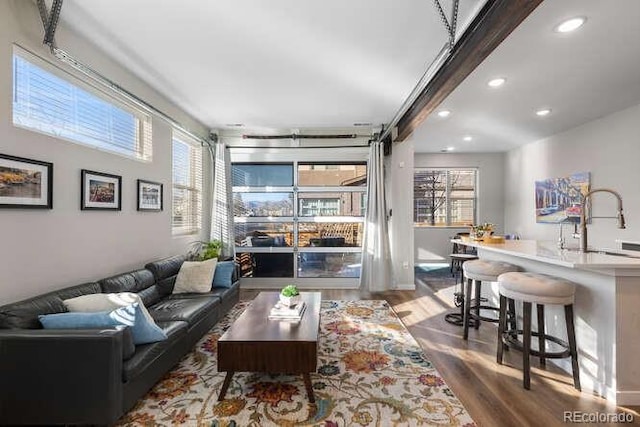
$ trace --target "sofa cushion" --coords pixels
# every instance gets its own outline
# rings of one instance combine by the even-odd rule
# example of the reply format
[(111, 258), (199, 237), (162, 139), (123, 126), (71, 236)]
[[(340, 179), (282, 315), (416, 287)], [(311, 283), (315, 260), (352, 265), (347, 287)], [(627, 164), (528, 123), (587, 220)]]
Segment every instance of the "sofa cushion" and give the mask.
[(216, 267), (213, 282), (213, 287), (217, 287), (230, 288), (233, 283), (233, 277), (236, 266), (235, 261), (222, 261), (218, 262)]
[(215, 287), (211, 290), (210, 295), (218, 296), (221, 300), (224, 305), (227, 299), (233, 298), (235, 293), (236, 295), (239, 290), (239, 282), (235, 282), (229, 287)]
[(220, 302), (219, 297), (203, 296), (201, 294), (200, 298), (193, 297), (179, 298), (184, 294), (174, 294), (171, 298), (167, 298), (148, 308), (151, 315), (157, 322), (170, 321), (175, 321), (179, 320), (188, 322), (190, 326), (194, 325), (207, 315), (212, 310), (216, 309)]
[(178, 273), (173, 291), (174, 294), (179, 293), (205, 293), (211, 290), (217, 262), (216, 258), (203, 261), (185, 261), (182, 265)]
[(185, 255), (179, 255), (166, 258), (146, 264), (145, 268), (151, 271), (158, 282), (169, 277), (177, 275), (183, 262), (187, 260)]
[(166, 340), (154, 343), (141, 345), (136, 346), (135, 354), (128, 360), (123, 363), (123, 381), (130, 381), (135, 378), (141, 373), (159, 357), (171, 347), (174, 346), (175, 342), (187, 333), (188, 325), (185, 321), (172, 321), (168, 322), (158, 322), (158, 325), (167, 336)]
[(182, 264), (187, 258), (185, 255), (178, 255), (172, 257), (166, 258), (146, 264), (145, 268), (151, 271), (156, 279), (160, 294), (165, 295), (172, 293), (176, 277)]
[(73, 329), (96, 328), (108, 328), (122, 325), (131, 327), (134, 345), (143, 344), (160, 341), (166, 339), (164, 332), (151, 320), (146, 317), (139, 303), (135, 303), (128, 306), (121, 307), (112, 311), (90, 312), (76, 312), (58, 313), (43, 315), (39, 315), (39, 319), (45, 329)]
[(0, 328), (9, 329), (41, 329), (42, 326), (38, 319), (38, 315), (45, 314), (59, 313), (67, 311), (62, 301), (71, 298), (87, 294), (99, 293), (101, 290), (99, 283), (91, 282), (51, 292), (46, 294), (0, 307)]
[(159, 300), (161, 296), (156, 290), (154, 293), (155, 279), (153, 274), (150, 270), (142, 269), (121, 274), (100, 280), (100, 284), (104, 293), (111, 293), (130, 292), (139, 293), (145, 305), (147, 306), (151, 305)]

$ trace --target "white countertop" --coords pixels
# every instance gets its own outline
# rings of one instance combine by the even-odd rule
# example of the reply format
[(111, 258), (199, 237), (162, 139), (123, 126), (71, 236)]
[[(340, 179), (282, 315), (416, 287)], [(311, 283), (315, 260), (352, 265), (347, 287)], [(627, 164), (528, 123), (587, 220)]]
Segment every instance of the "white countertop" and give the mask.
[(590, 270), (607, 269), (640, 269), (640, 253), (628, 251), (609, 249), (601, 249), (600, 251), (614, 252), (633, 256), (618, 256), (595, 252), (583, 253), (573, 249), (558, 249), (554, 242), (548, 241), (522, 240), (508, 240), (503, 243), (487, 243), (480, 241), (465, 241), (453, 240), (457, 243), (478, 248), (482, 250), (514, 256), (561, 266), (571, 268)]

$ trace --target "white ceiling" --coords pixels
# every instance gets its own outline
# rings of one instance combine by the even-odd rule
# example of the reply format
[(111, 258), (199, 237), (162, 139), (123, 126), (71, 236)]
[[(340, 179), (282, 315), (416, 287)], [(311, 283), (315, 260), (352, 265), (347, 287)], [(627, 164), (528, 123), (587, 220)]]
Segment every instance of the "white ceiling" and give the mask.
[[(344, 127), (363, 122), (377, 125), (388, 123), (448, 38), (432, 0), (326, 0), (322, 1), (300, 0), (68, 0), (63, 3), (61, 20), (67, 24), (207, 126), (214, 128), (241, 122), (248, 129)], [(485, 0), (460, 0), (459, 28), (465, 28)], [(453, 0), (440, 0), (448, 14)]]
[[(438, 152), (447, 147), (455, 147), (455, 152), (503, 151), (559, 133), (602, 116), (640, 103), (640, 0), (545, 0), (438, 108), (452, 110), (451, 115), (446, 120), (432, 113), (413, 135), (416, 152)], [(576, 16), (587, 17), (586, 23), (573, 33), (561, 34), (554, 31), (554, 27), (564, 20)], [(507, 83), (496, 89), (489, 88), (486, 83), (494, 77), (507, 77)], [(552, 113), (543, 118), (536, 116), (535, 111), (542, 108), (552, 108)], [(474, 137), (471, 142), (462, 141), (465, 134)]]

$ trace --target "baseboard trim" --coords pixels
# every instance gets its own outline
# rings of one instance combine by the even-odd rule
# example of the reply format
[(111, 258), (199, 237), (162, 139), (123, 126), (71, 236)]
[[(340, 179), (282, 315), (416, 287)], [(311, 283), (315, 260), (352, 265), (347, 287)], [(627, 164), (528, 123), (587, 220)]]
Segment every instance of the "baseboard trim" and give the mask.
[[(627, 405), (640, 405), (640, 392), (617, 392), (613, 388), (602, 383), (590, 375), (586, 374), (582, 365), (580, 368), (580, 379), (582, 391), (583, 393), (588, 390), (612, 403), (619, 405), (621, 404), (621, 394), (632, 394), (627, 398), (631, 399)], [(572, 371), (572, 367), (570, 358), (565, 358), (563, 359), (546, 359), (550, 362), (555, 365), (568, 374), (571, 375)]]

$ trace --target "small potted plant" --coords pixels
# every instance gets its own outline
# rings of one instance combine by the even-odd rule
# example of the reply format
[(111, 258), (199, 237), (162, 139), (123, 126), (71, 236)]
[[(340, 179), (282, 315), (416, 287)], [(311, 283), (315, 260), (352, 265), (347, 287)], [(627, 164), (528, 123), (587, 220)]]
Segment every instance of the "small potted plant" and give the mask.
[(475, 240), (482, 240), (486, 237), (491, 235), (493, 232), (494, 224), (486, 222), (481, 224), (476, 225), (472, 225), (471, 228), (470, 237)]
[(301, 299), (301, 297), (297, 287), (294, 285), (286, 285), (281, 291), (279, 298), (280, 302), (284, 305), (288, 307), (292, 307), (299, 303)]

